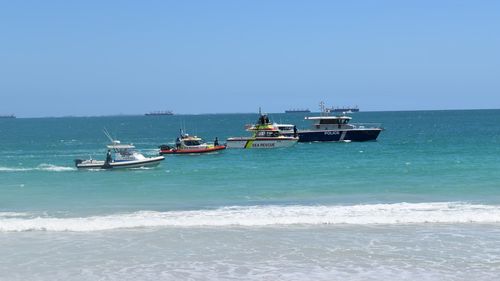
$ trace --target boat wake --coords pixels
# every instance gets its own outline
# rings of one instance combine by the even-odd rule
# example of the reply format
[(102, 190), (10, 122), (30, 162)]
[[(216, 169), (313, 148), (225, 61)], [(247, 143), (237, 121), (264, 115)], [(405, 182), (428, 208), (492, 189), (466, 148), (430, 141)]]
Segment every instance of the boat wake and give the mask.
[(157, 168), (158, 167), (133, 167), (135, 168), (130, 168), (130, 170), (153, 170)]
[(500, 205), (484, 205), (455, 202), (439, 202), (435, 203), (407, 203), (336, 206), (256, 206), (244, 207), (238, 206), (207, 210), (177, 211), (162, 212), (152, 211), (141, 211), (130, 213), (85, 217), (63, 218), (43, 216), (34, 216), (33, 214), (0, 212), (0, 231), (6, 232), (19, 231), (95, 231), (130, 228), (159, 227), (229, 227), (233, 226), (254, 227), (297, 225), (319, 225), (332, 224), (363, 225), (384, 224), (389, 225), (431, 223), (500, 223)]
[(35, 168), (36, 170), (49, 171), (59, 172), (66, 171), (74, 171), (77, 169), (73, 167), (60, 166), (48, 164), (41, 164)]
[(34, 169), (32, 168), (20, 168), (4, 167), (0, 167), (0, 172), (14, 172), (27, 171), (31, 171)]
[(60, 166), (49, 164), (44, 164), (46, 163), (42, 164), (41, 164), (36, 167), (32, 168), (18, 167), (0, 167), (0, 172), (15, 172), (36, 171), (44, 171), (57, 172), (70, 171), (74, 171), (77, 169), (73, 167)]

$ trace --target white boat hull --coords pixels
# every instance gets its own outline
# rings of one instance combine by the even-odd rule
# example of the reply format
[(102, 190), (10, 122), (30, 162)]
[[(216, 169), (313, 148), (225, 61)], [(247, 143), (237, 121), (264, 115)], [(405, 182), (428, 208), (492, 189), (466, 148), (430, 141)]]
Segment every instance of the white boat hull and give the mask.
[(266, 138), (262, 139), (256, 138), (228, 138), (227, 141), (227, 148), (246, 148), (244, 149), (253, 148), (263, 149), (276, 148), (281, 148), (288, 147), (292, 146), (298, 142), (298, 138)]
[(151, 167), (159, 165), (162, 160), (166, 159), (162, 156), (155, 157), (145, 158), (141, 160), (119, 161), (114, 161), (108, 164), (110, 165), (105, 165), (105, 161), (99, 160), (76, 160), (76, 164), (75, 164), (78, 169), (115, 169), (134, 168), (147, 167)]

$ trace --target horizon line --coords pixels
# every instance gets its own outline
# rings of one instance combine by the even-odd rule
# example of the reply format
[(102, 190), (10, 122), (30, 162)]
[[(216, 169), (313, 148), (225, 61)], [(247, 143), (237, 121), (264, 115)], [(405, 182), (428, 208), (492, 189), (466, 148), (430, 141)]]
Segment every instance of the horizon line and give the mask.
[[(118, 114), (100, 115), (74, 115), (52, 116), (22, 116), (20, 117), (13, 114), (14, 118), (11, 119), (27, 119), (50, 118), (88, 118), (111, 117), (132, 117), (145, 116), (145, 114), (131, 113), (116, 113)], [(423, 109), (401, 110), (370, 110), (355, 112), (353, 114), (359, 113), (382, 112), (409, 112), (432, 111), (464, 111), (487, 110), (500, 110), (500, 108), (463, 108), (459, 109)], [(207, 112), (205, 113), (175, 113), (172, 115), (164, 115), (167, 116), (179, 116), (202, 115), (225, 115), (248, 114), (258, 114), (258, 112)], [(269, 112), (266, 114), (288, 114), (283, 111), (281, 112)], [(309, 113), (321, 113), (318, 111), (312, 111)], [(10, 119), (9, 117), (4, 119)], [(287, 113), (290, 114), (295, 114), (293, 113)]]

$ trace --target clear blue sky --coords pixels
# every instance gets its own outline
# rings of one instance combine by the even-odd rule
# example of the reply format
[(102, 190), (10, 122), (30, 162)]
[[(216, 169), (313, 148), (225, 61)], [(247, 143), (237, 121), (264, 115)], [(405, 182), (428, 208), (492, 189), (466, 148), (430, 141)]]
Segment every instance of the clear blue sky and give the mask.
[(2, 1), (0, 9), (0, 114), (11, 113), (26, 117), (78, 115), (138, 114), (153, 110), (170, 109), (178, 113), (255, 112), (260, 105), (266, 112), (279, 112), (288, 108), (307, 107), (314, 110), (321, 99), (329, 105), (359, 105), (362, 110), (408, 110), (433, 109), (500, 108), (500, 1), (289, 1), (63, 1)]

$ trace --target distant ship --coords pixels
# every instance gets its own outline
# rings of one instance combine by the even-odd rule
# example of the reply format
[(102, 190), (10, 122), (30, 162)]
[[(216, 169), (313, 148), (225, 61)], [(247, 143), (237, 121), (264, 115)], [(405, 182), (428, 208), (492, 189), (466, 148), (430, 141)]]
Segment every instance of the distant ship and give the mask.
[(347, 112), (345, 113), (359, 112), (359, 110), (358, 106), (353, 106), (355, 107), (335, 107), (327, 108), (326, 111), (329, 112)]
[(155, 111), (147, 113), (145, 113), (145, 116), (150, 116), (167, 115), (174, 115), (172, 111), (166, 110), (168, 111)]
[(289, 109), (284, 111), (286, 112), (284, 113), (308, 113), (312, 112), (308, 109)]
[(8, 115), (0, 115), (0, 118), (16, 118), (16, 116), (12, 114)]

